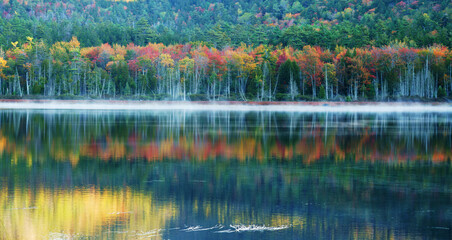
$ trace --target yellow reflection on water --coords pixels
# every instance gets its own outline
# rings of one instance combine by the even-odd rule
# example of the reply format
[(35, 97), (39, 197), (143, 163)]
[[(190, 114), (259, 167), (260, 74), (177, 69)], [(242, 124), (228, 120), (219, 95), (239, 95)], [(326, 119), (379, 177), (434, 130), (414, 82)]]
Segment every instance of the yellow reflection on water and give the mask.
[[(115, 239), (127, 238), (134, 234), (145, 233), (153, 230), (164, 229), (168, 221), (176, 216), (176, 206), (170, 202), (161, 203), (154, 200), (151, 194), (131, 190), (126, 187), (119, 190), (102, 190), (93, 187), (89, 188), (54, 190), (43, 188), (36, 189), (32, 191), (28, 189), (16, 189), (12, 192), (5, 188), (1, 189), (0, 196), (0, 239), (47, 239), (57, 236), (67, 238), (87, 236), (105, 236), (114, 235)], [(154, 231), (155, 237), (159, 238), (158, 231)]]

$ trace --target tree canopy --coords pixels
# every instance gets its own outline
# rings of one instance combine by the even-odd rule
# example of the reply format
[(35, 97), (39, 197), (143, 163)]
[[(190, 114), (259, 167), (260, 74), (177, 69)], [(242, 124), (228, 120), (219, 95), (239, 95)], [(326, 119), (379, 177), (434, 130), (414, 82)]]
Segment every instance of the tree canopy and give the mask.
[(383, 46), (396, 41), (405, 41), (412, 47), (426, 47), (436, 43), (452, 47), (452, 20), (452, 9), (450, 1), (446, 0), (415, 1), (411, 0), (402, 1), (394, 0), (319, 0), (315, 1), (297, 0), (268, 0), (264, 1), (232, 0), (213, 1), (189, 0), (118, 1), (104, 0), (52, 0), (48, 1), (32, 0), (5, 0), (0, 3), (0, 11), (2, 15), (0, 19), (0, 46), (9, 48), (10, 42), (18, 41), (22, 43), (27, 36), (43, 40), (48, 44), (63, 41), (69, 41), (73, 35), (77, 37), (83, 47), (95, 46), (105, 43), (126, 45), (130, 42), (140, 45), (145, 45), (150, 42), (157, 42), (165, 45), (200, 41), (208, 43), (218, 48), (229, 46), (238, 46), (242, 43), (258, 45), (265, 44), (290, 46), (301, 48), (305, 45), (314, 45), (332, 49), (337, 45), (348, 47)]

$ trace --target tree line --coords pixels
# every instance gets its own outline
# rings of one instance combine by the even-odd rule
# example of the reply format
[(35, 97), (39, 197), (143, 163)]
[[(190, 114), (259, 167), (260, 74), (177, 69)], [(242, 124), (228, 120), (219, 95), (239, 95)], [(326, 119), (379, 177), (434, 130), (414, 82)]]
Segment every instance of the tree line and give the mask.
[(411, 98), (432, 99), (448, 97), (452, 94), (452, 52), (449, 48), (439, 45), (423, 48), (412, 48), (402, 41), (383, 47), (346, 48), (338, 46), (333, 50), (315, 46), (306, 45), (299, 49), (291, 47), (264, 45), (247, 45), (243, 43), (237, 47), (226, 47), (219, 49), (203, 42), (169, 45), (150, 43), (144, 46), (138, 46), (132, 43), (126, 46), (106, 43), (95, 47), (81, 47), (79, 41), (74, 37), (69, 41), (48, 45), (43, 41), (28, 37), (24, 43), (13, 42), (8, 50), (0, 50), (0, 96), (5, 97), (46, 97), (121, 98), (187, 100), (291, 101), (304, 100), (381, 100)]

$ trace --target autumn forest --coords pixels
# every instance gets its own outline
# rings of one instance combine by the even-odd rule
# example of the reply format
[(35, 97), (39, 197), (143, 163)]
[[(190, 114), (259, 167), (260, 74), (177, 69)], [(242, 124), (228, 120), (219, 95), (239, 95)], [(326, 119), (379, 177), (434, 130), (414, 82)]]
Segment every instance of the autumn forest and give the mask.
[(224, 1), (211, 3), (203, 1), (157, 1), (153, 4), (147, 1), (12, 1), (0, 2), (3, 17), (0, 21), (0, 96), (4, 98), (64, 98), (180, 100), (291, 101), (325, 100), (342, 101), (375, 100), (401, 100), (447, 99), (452, 93), (452, 68), (451, 27), (448, 18), (451, 8), (449, 1), (330, 1), (264, 1), (260, 3), (249, 1)]

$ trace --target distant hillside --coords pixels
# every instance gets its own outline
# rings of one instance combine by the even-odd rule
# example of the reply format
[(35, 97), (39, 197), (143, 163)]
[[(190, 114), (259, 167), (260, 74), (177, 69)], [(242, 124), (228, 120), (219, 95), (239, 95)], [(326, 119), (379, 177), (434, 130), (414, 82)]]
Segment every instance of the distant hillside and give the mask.
[(77, 37), (82, 47), (95, 46), (105, 43), (126, 45), (131, 42), (141, 46), (151, 42), (170, 44), (202, 41), (218, 48), (226, 46), (237, 46), (241, 43), (254, 44), (290, 45), (299, 48), (307, 44), (334, 49), (337, 45), (346, 47), (383, 46), (400, 40), (412, 47), (421, 47), (430, 46), (436, 43), (452, 47), (452, 4), (450, 0), (406, 1), (382, 0), (268, 0), (262, 1), (240, 0), (220, 0), (216, 1), (192, 0), (119, 1), (91, 0), (45, 1), (39, 0), (2, 0), (0, 4), (0, 47), (5, 48), (11, 47), (11, 42), (25, 43), (27, 37), (42, 39), (49, 44), (61, 41), (69, 41), (73, 35)]

